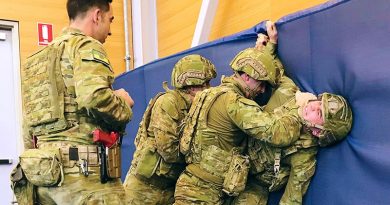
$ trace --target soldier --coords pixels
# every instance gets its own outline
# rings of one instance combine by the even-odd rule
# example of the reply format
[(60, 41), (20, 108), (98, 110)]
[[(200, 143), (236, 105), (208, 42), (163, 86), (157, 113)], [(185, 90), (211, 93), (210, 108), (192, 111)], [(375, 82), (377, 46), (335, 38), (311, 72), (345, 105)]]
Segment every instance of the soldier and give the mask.
[(280, 75), (278, 65), (274, 63), (274, 58), (270, 53), (261, 51), (255, 48), (249, 48), (242, 51), (234, 58), (230, 64), (235, 74), (222, 79), (222, 85), (205, 90), (197, 94), (190, 109), (180, 143), (180, 150), (184, 154), (188, 165), (177, 181), (175, 193), (175, 204), (223, 204), (228, 195), (237, 195), (244, 189), (249, 168), (249, 157), (242, 155), (246, 151), (248, 136), (267, 142), (276, 146), (285, 146), (290, 144), (298, 138), (301, 126), (298, 117), (298, 109), (291, 109), (289, 113), (281, 115), (275, 115), (264, 112), (252, 99), (262, 94), (267, 86), (275, 86)]
[[(92, 132), (97, 131), (96, 137), (103, 137), (98, 133), (123, 133), (132, 116), (133, 100), (124, 89), (112, 90), (114, 74), (106, 53), (102, 45), (110, 33), (110, 25), (114, 18), (111, 4), (112, 0), (67, 0), (67, 8), (70, 24), (68, 28), (64, 29), (62, 34), (46, 47), (29, 57), (22, 69), (22, 76), (23, 102), (25, 113), (24, 123), (26, 128), (26, 147), (35, 149), (26, 150), (20, 157), (20, 163), (11, 175), (13, 189), (19, 204), (125, 204), (125, 192), (119, 177), (108, 169), (113, 164), (120, 164), (118, 157), (120, 140), (109, 142), (109, 147), (101, 149), (94, 143)], [(115, 157), (105, 158), (105, 149)], [(117, 171), (120, 167), (112, 168)]]
[[(299, 139), (291, 145), (283, 148), (279, 148), (255, 139), (250, 139), (248, 145), (248, 151), (251, 163), (249, 181), (245, 191), (235, 198), (232, 204), (243, 204), (266, 205), (269, 192), (276, 191), (287, 185), (284, 193), (280, 202), (281, 205), (300, 205), (309, 185), (311, 179), (315, 171), (316, 161), (315, 157), (317, 152), (318, 146), (327, 146), (341, 140), (346, 137), (352, 126), (352, 114), (351, 109), (343, 97), (335, 94), (325, 93), (317, 97), (310, 93), (304, 93), (300, 92), (294, 82), (286, 76), (282, 76), (279, 86), (267, 104), (264, 111), (282, 114), (292, 108), (298, 106), (300, 119), (303, 125)], [(267, 43), (267, 38), (259, 34), (259, 36), (256, 47), (262, 50)]]
[(169, 204), (173, 204), (174, 200), (173, 195), (176, 182), (179, 175), (183, 170), (185, 166), (184, 158), (179, 151), (179, 133), (184, 117), (186, 116), (194, 97), (197, 92), (209, 87), (209, 81), (216, 77), (216, 71), (214, 65), (207, 59), (199, 55), (194, 54), (186, 56), (179, 60), (175, 65), (172, 72), (171, 84), (175, 89), (170, 91), (165, 84), (163, 86), (166, 92), (157, 94), (150, 102), (143, 116), (135, 141), (136, 149), (132, 163), (124, 184), (127, 195), (130, 200), (130, 204), (149, 204), (154, 205), (159, 204), (164, 205)]

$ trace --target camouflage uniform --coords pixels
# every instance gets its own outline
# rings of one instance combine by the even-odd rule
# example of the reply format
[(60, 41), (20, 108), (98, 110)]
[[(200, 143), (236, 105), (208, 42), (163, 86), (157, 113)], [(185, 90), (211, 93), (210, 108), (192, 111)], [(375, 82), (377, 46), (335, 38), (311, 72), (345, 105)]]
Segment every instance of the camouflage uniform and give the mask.
[[(329, 139), (323, 135), (319, 138), (313, 138), (310, 131), (305, 126), (301, 130), (301, 135), (298, 140), (289, 147), (281, 148), (276, 147), (258, 140), (250, 140), (248, 150), (251, 161), (251, 172), (247, 188), (235, 199), (232, 204), (247, 204), (266, 205), (269, 192), (278, 190), (285, 186), (286, 188), (280, 202), (281, 205), (297, 205), (302, 204), (303, 195), (305, 194), (315, 170), (318, 145), (326, 146), (345, 137), (351, 127), (352, 116), (347, 104), (338, 96), (327, 93), (323, 93), (323, 104), (328, 105), (331, 100), (337, 103), (339, 110), (335, 111), (339, 120), (335, 123), (341, 128), (341, 132), (333, 126), (329, 126), (325, 129), (332, 132), (336, 138)], [(299, 92), (297, 87), (292, 80), (284, 75), (281, 80), (281, 86), (278, 87), (265, 108), (266, 112), (282, 113), (288, 111), (288, 107), (303, 107), (308, 100), (315, 100), (318, 98), (310, 93), (303, 93)], [(331, 119), (336, 116), (329, 116), (324, 119)], [(345, 112), (340, 118), (341, 111)], [(325, 123), (325, 127), (331, 123)], [(300, 119), (304, 125), (304, 120)], [(326, 108), (326, 112), (330, 109)]]
[[(266, 113), (256, 103), (244, 96), (255, 97), (239, 76), (236, 74), (230, 77), (224, 78), (220, 86), (206, 90), (197, 94), (188, 115), (181, 142), (181, 150), (186, 156), (186, 162), (189, 164), (181, 175), (176, 185), (175, 196), (175, 204), (223, 204), (227, 194), (237, 194), (240, 190), (238, 189), (234, 192), (226, 191), (231, 188), (226, 186), (228, 180), (233, 178), (229, 173), (232, 163), (237, 156), (245, 158), (242, 154), (246, 150), (248, 137), (252, 137), (272, 144), (276, 146), (285, 146), (296, 140), (299, 135), (300, 125), (296, 109), (291, 109), (289, 113), (277, 116)], [(249, 48), (239, 53), (231, 64), (234, 71), (246, 73), (256, 80), (263, 80), (275, 86), (278, 74), (279, 74), (271, 56), (253, 48)], [(238, 188), (245, 186), (246, 176), (243, 168), (249, 168), (244, 162), (237, 165), (236, 174), (241, 179), (235, 182)]]
[(173, 204), (174, 200), (173, 195), (176, 182), (179, 175), (184, 169), (185, 165), (184, 157), (179, 153), (179, 136), (180, 126), (190, 107), (191, 103), (190, 95), (184, 88), (187, 86), (200, 86), (215, 77), (216, 73), (214, 65), (209, 61), (199, 55), (188, 55), (178, 61), (172, 71), (172, 86), (177, 89), (170, 90), (164, 85), (165, 93), (160, 93), (151, 100), (145, 112), (138, 131), (135, 141), (136, 149), (130, 169), (125, 180), (124, 185), (130, 204)]
[[(24, 138), (26, 142), (31, 142), (32, 136), (36, 137), (38, 149), (28, 150), (36, 153), (40, 151), (57, 150), (56, 158), (61, 168), (61, 181), (49, 186), (36, 186), (36, 202), (43, 204), (124, 204), (125, 193), (119, 178), (111, 180), (104, 184), (100, 183), (99, 160), (97, 146), (93, 144), (92, 131), (98, 128), (108, 132), (113, 131), (123, 133), (126, 125), (132, 117), (132, 110), (123, 99), (115, 95), (112, 89), (112, 84), (114, 80), (114, 74), (102, 44), (98, 41), (85, 35), (79, 30), (68, 28), (63, 31), (62, 35), (54, 40), (51, 44), (27, 59), (22, 71), (23, 104), (26, 115), (24, 122), (27, 132)], [(20, 187), (22, 181), (13, 181), (13, 188), (20, 204), (29, 204), (33, 202), (24, 200), (27, 196), (19, 194), (23, 191)], [(76, 159), (70, 159), (70, 147), (75, 148), (77, 157), (85, 160), (83, 165), (89, 166), (89, 176), (81, 175), (81, 163)], [(27, 155), (26, 162), (28, 166), (29, 160)], [(38, 165), (43, 169), (44, 164)], [(23, 170), (25, 174), (30, 170)], [(14, 173), (13, 178), (18, 175)]]

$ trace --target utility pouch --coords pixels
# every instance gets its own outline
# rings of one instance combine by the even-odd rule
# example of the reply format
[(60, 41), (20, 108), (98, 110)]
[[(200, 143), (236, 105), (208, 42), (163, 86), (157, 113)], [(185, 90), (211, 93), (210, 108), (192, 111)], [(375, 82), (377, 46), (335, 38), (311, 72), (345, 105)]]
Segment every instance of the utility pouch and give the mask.
[(247, 156), (242, 155), (238, 154), (233, 154), (229, 167), (224, 179), (223, 186), (223, 191), (229, 195), (230, 196), (238, 196), (245, 188), (245, 187), (247, 180), (249, 169), (249, 157)]
[(108, 155), (107, 162), (107, 174), (109, 178), (120, 178), (121, 176), (121, 150), (119, 145), (114, 145), (114, 146), (108, 149), (107, 152), (107, 157)]
[(20, 164), (18, 164), (12, 171), (10, 176), (11, 180), (11, 187), (13, 191), (19, 205), (33, 205), (35, 201), (35, 187), (29, 182), (24, 174)]
[(61, 186), (62, 182), (64, 179), (64, 174), (63, 167), (61, 161), (60, 149), (29, 149), (24, 151), (20, 157), (20, 164), (23, 171), (25, 175), (29, 182), (36, 186), (49, 186), (47, 187), (58, 185), (56, 186)]
[(135, 169), (136, 174), (149, 178), (154, 174), (158, 166), (161, 157), (156, 153), (156, 149), (152, 143), (146, 143), (150, 141), (147, 141), (144, 146), (146, 146), (142, 149), (140, 149), (140, 154), (141, 155), (137, 156), (138, 163)]

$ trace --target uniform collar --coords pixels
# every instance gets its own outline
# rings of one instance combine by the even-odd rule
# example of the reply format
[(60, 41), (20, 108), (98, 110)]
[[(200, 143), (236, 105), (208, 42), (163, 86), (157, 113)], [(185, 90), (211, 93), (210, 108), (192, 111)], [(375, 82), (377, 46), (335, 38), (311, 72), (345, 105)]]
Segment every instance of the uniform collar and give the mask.
[(245, 97), (245, 89), (236, 79), (235, 81), (234, 75), (234, 74), (228, 77), (223, 77), (222, 80), (222, 84), (233, 88), (236, 92)]
[(191, 106), (192, 102), (189, 94), (185, 92), (178, 89), (175, 89), (184, 100), (186, 105), (186, 108), (189, 108)]
[(81, 30), (74, 28), (71, 27), (67, 27), (62, 30), (62, 34), (77, 34), (82, 35), (86, 36), (85, 35)]

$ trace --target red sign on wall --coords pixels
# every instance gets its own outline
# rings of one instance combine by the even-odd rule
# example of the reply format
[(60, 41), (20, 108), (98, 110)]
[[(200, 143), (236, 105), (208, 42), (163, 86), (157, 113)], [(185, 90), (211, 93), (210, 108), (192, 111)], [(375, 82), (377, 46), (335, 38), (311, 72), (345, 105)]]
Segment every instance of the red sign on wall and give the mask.
[(42, 23), (38, 23), (38, 45), (48, 45), (53, 39), (53, 35), (52, 24)]

